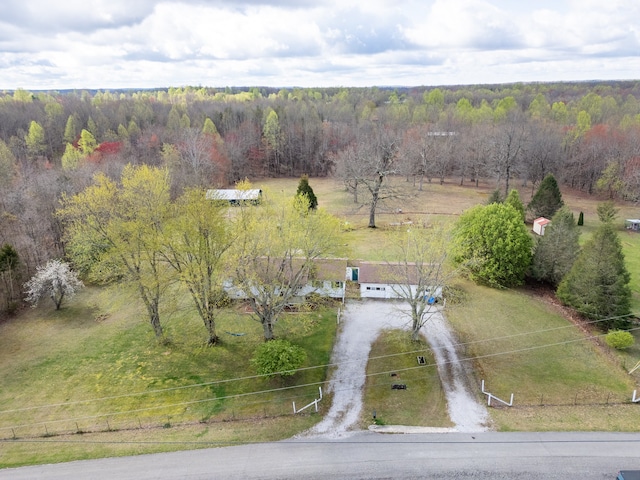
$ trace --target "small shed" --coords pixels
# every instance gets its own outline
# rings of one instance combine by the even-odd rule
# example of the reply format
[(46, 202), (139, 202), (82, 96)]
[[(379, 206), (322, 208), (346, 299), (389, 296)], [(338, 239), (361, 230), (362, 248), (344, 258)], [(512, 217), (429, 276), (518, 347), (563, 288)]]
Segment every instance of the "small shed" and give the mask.
[(537, 234), (541, 236), (543, 236), (545, 232), (546, 226), (552, 222), (548, 219), (543, 217), (538, 217), (540, 218), (535, 219), (533, 223), (533, 231)]
[(260, 203), (262, 195), (262, 189), (256, 189), (241, 190), (237, 189), (209, 189), (206, 193), (206, 199), (211, 200), (218, 200), (227, 201), (232, 205), (238, 205), (242, 202), (248, 202), (246, 203), (256, 204)]
[(625, 225), (626, 229), (634, 231), (640, 231), (640, 219), (626, 219), (625, 221)]

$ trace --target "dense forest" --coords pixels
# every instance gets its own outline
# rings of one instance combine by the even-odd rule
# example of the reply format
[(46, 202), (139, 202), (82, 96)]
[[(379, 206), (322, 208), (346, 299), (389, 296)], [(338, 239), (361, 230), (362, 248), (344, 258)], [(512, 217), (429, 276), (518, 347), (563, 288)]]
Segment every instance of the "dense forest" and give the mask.
[(161, 166), (170, 171), (172, 194), (177, 196), (187, 187), (223, 187), (247, 177), (274, 176), (337, 176), (354, 195), (354, 201), (368, 202), (366, 189), (358, 199), (359, 187), (384, 175), (400, 175), (412, 180), (417, 189), (426, 181), (466, 183), (489, 179), (506, 194), (515, 181), (534, 187), (550, 172), (564, 185), (613, 199), (640, 200), (640, 82), (596, 82), (400, 88), (341, 88), (307, 89), (231, 88), (221, 89), (192, 87), (151, 90), (35, 92), (20, 90), (0, 93), (0, 311), (13, 311), (22, 302), (22, 285), (47, 259), (63, 257), (62, 227), (55, 212), (63, 195), (74, 195), (89, 185), (98, 170), (116, 181), (127, 164)]

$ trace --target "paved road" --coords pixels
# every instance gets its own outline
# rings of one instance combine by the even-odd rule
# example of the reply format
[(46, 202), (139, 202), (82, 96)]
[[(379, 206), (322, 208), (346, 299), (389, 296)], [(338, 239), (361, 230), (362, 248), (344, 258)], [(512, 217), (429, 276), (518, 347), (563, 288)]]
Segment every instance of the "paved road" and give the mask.
[(613, 480), (618, 469), (640, 469), (640, 434), (606, 433), (502, 433), (492, 432), (470, 433), (410, 434), (397, 435), (360, 432), (338, 440), (300, 439), (272, 443), (85, 461), (0, 470), (0, 479), (22, 480), (41, 479), (45, 480), (78, 479), (106, 480), (187, 479), (262, 479), (383, 479), (515, 479), (519, 480), (550, 479)]

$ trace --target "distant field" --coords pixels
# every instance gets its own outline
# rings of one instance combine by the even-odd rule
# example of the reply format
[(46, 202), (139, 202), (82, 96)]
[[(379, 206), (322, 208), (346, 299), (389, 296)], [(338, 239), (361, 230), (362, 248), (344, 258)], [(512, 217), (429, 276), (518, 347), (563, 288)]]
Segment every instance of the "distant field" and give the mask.
[[(0, 323), (0, 440), (0, 467), (14, 465), (159, 451), (286, 438), (313, 425), (321, 416), (314, 414), (291, 416), (291, 401), (301, 405), (316, 398), (318, 384), (325, 381), (331, 348), (336, 331), (335, 309), (328, 308), (306, 313), (285, 315), (276, 327), (276, 333), (302, 345), (310, 355), (306, 365), (321, 367), (303, 371), (288, 383), (254, 377), (249, 360), (261, 339), (261, 327), (240, 309), (226, 311), (218, 324), (224, 345), (207, 349), (204, 328), (183, 292), (166, 305), (163, 322), (173, 342), (170, 346), (157, 345), (136, 298), (118, 291), (88, 288), (57, 312), (46, 303), (36, 309), (26, 309), (16, 317)], [(491, 392), (503, 399), (514, 393), (516, 408), (491, 410), (494, 427), (501, 430), (640, 430), (640, 410), (627, 402), (640, 381), (640, 370), (631, 376), (625, 372), (640, 359), (640, 335), (636, 332), (637, 345), (622, 354), (600, 347), (588, 336), (600, 333), (577, 329), (556, 307), (525, 290), (493, 290), (458, 281), (459, 303), (449, 305), (447, 316), (458, 334), (463, 355), (473, 364), (478, 384), (483, 378)], [(486, 201), (494, 187), (487, 184), (458, 186), (458, 180), (424, 185), (423, 191), (398, 203), (385, 205), (377, 217), (377, 229), (367, 229), (368, 212), (357, 208), (340, 183), (333, 179), (310, 179), (320, 205), (338, 216), (345, 223), (338, 255), (356, 259), (382, 259), (391, 223), (405, 223), (407, 228), (453, 221), (467, 208)], [(384, 379), (370, 378), (363, 416), (364, 427), (373, 408), (381, 412), (379, 422), (449, 425), (437, 376), (431, 375), (401, 398), (388, 395)], [(620, 229), (620, 234), (632, 280), (634, 311), (640, 312), (640, 235)], [(575, 214), (584, 211), (583, 242), (597, 226), (597, 199), (577, 193), (564, 192), (565, 201)], [(253, 183), (274, 195), (294, 195), (299, 179), (266, 179)], [(410, 348), (401, 333), (376, 342), (373, 358)], [(369, 373), (402, 367), (402, 355), (386, 366), (383, 359), (370, 362)], [(70, 442), (62, 449), (55, 443), (11, 442), (12, 437), (55, 441), (60, 438)], [(636, 206), (621, 205), (620, 219), (640, 216)], [(529, 201), (531, 189), (521, 188), (523, 202)], [(327, 408), (329, 397), (320, 407)]]

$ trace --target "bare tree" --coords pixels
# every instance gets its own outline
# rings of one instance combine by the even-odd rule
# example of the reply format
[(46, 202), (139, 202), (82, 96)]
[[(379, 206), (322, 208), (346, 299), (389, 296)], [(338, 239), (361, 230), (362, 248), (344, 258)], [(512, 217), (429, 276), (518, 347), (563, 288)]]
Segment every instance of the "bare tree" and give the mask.
[(417, 341), (422, 327), (441, 309), (438, 303), (442, 298), (443, 290), (452, 277), (453, 272), (447, 268), (447, 245), (449, 238), (447, 232), (437, 225), (429, 229), (419, 228), (412, 228), (406, 231), (400, 230), (392, 237), (391, 244), (386, 250), (388, 259), (387, 266), (394, 285), (394, 292), (407, 303), (410, 309), (412, 340)]
[(434, 156), (434, 136), (429, 134), (433, 132), (429, 125), (420, 125), (410, 129), (404, 135), (399, 151), (400, 168), (407, 177), (413, 177), (415, 186), (415, 179), (419, 178), (419, 184), (418, 189), (422, 192), (424, 178), (431, 182), (434, 170), (431, 166)]
[(541, 120), (533, 122), (529, 127), (529, 138), (528, 147), (523, 158), (522, 176), (524, 181), (528, 180), (532, 182), (532, 195), (534, 189), (548, 173), (556, 173), (559, 169), (562, 156), (562, 137), (557, 126), (551, 125)]
[(232, 248), (233, 281), (240, 290), (237, 294), (247, 299), (258, 321), (262, 324), (265, 341), (275, 338), (273, 328), (280, 314), (290, 303), (310, 277), (317, 259), (332, 254), (337, 244), (338, 220), (321, 209), (309, 211), (307, 198), (303, 196), (297, 196), (292, 200), (288, 198), (271, 199), (267, 196), (260, 206), (242, 205), (235, 219), (236, 239)]
[(524, 153), (528, 139), (526, 125), (521, 114), (515, 114), (509, 116), (508, 120), (495, 126), (491, 136), (493, 146), (492, 165), (492, 169), (496, 179), (497, 187), (504, 180), (504, 186), (505, 197), (510, 192), (510, 182), (513, 176), (517, 173), (518, 163), (521, 159)]
[(354, 194), (354, 202), (358, 204), (358, 195), (361, 190), (365, 192), (365, 199), (361, 202), (369, 208), (369, 228), (376, 228), (375, 217), (379, 205), (386, 200), (403, 196), (401, 190), (391, 184), (388, 179), (400, 171), (397, 159), (397, 152), (399, 145), (397, 134), (393, 130), (373, 122), (360, 130), (356, 142), (337, 154), (338, 173), (342, 178), (348, 190)]

